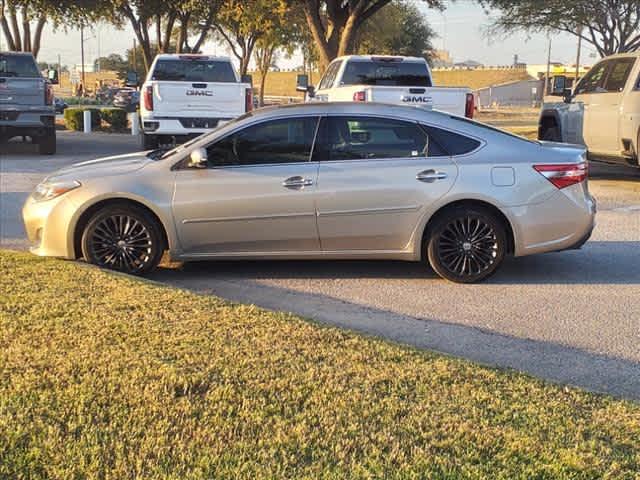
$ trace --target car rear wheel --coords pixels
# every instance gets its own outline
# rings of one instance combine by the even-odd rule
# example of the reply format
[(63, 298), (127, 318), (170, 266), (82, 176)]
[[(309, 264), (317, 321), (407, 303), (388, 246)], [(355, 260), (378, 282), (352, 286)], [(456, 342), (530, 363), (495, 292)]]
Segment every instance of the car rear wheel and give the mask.
[(56, 133), (55, 129), (51, 129), (46, 131), (44, 135), (37, 138), (38, 148), (40, 155), (52, 155), (56, 153)]
[(161, 259), (165, 249), (161, 228), (153, 217), (143, 209), (124, 204), (109, 206), (98, 212), (90, 219), (84, 230), (81, 242), (83, 256), (88, 262), (104, 268), (115, 270), (130, 274), (141, 275), (149, 272), (156, 268)]
[(142, 150), (154, 150), (158, 148), (158, 144), (159, 144), (157, 136), (153, 135), (147, 135), (143, 133), (141, 135), (141, 146)]
[(500, 219), (488, 210), (481, 208), (457, 208), (447, 212), (438, 218), (430, 229), (426, 244), (427, 256), (430, 264), (438, 275), (450, 281), (458, 283), (474, 283), (484, 280), (494, 273), (503, 261), (507, 245), (505, 228)]

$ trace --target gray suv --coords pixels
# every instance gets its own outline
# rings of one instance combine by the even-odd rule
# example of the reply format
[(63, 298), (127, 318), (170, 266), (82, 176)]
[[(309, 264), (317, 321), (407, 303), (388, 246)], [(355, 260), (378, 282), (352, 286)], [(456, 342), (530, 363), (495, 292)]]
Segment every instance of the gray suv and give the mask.
[(51, 72), (50, 79), (45, 79), (38, 69), (35, 59), (30, 53), (8, 52), (0, 52), (0, 142), (7, 141), (13, 137), (20, 136), (29, 137), (38, 145), (40, 154), (55, 154), (56, 148), (55, 113), (54, 98), (52, 84), (57, 83), (57, 72)]

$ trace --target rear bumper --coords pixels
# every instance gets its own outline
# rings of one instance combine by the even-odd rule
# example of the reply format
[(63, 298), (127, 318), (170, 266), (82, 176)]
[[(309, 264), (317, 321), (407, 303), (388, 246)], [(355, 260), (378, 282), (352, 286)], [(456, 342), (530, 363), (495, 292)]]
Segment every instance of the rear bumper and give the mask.
[(519, 206), (507, 209), (508, 216), (513, 220), (515, 239), (515, 256), (522, 256), (540, 253), (580, 248), (590, 237), (595, 226), (596, 203), (582, 185), (575, 185), (558, 191), (547, 200), (539, 204)]
[(234, 117), (162, 117), (141, 115), (141, 124), (144, 134), (153, 135), (188, 136), (192, 135), (196, 136), (210, 131), (217, 127), (230, 121)]
[(22, 135), (33, 136), (40, 136), (45, 134), (49, 130), (55, 127), (55, 114), (53, 108), (51, 110), (33, 111), (26, 112), (6, 111), (0, 111), (0, 137), (10, 137)]

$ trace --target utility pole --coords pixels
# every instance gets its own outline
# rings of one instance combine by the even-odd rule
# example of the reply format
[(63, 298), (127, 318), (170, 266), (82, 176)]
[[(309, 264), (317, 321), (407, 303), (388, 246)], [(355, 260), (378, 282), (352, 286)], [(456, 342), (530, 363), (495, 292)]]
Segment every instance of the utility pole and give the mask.
[(132, 70), (136, 72), (137, 72), (137, 67), (136, 48), (136, 40), (134, 37), (133, 41), (132, 60), (133, 66)]
[(84, 47), (84, 37), (83, 28), (82, 24), (80, 28), (81, 42), (81, 75), (82, 87), (83, 95), (84, 97), (84, 92), (86, 88), (85, 75), (85, 68)]
[(578, 37), (577, 55), (576, 62), (575, 81), (576, 83), (579, 77), (580, 67), (581, 48), (582, 36), (582, 29), (580, 29)]
[(547, 66), (545, 79), (544, 86), (544, 91), (543, 96), (548, 94), (549, 83), (550, 79), (550, 75), (551, 53), (551, 38), (549, 35), (548, 40), (548, 45)]

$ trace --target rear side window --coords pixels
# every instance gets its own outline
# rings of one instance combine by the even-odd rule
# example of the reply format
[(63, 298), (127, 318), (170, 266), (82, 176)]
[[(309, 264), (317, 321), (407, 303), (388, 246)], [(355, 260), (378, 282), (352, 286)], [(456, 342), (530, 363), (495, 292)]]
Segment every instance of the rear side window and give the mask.
[(159, 81), (211, 82), (231, 83), (236, 82), (236, 78), (232, 66), (230, 62), (204, 59), (162, 59), (157, 61), (151, 79)]
[(343, 61), (336, 61), (331, 64), (328, 68), (325, 74), (321, 80), (318, 88), (321, 89), (331, 88), (333, 85), (338, 72)]
[(391, 119), (368, 117), (330, 117), (323, 121), (323, 128), (321, 134), (326, 140), (324, 144), (327, 151), (323, 153), (321, 159), (336, 160), (359, 160), (393, 158), (415, 158), (431, 156), (441, 156), (445, 154), (436, 142), (431, 142), (426, 132), (415, 123)]
[(27, 55), (4, 55), (0, 54), (0, 77), (32, 78), (37, 78), (41, 76), (36, 64), (32, 57)]
[(310, 159), (318, 118), (314, 117), (300, 117), (296, 118), (278, 119), (249, 126), (214, 143), (207, 148), (209, 167), (243, 166), (303, 162), (308, 162)]
[(604, 86), (605, 90), (609, 92), (619, 92), (623, 91), (635, 63), (636, 58), (624, 58), (614, 61)]
[(340, 84), (345, 85), (399, 86), (404, 87), (414, 86), (431, 87), (432, 83), (425, 63), (394, 61), (348, 61)]
[(428, 126), (424, 126), (425, 129), (430, 137), (434, 140), (451, 156), (462, 155), (469, 153), (477, 149), (481, 144), (481, 142), (475, 139), (463, 135), (439, 128)]

